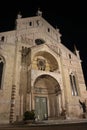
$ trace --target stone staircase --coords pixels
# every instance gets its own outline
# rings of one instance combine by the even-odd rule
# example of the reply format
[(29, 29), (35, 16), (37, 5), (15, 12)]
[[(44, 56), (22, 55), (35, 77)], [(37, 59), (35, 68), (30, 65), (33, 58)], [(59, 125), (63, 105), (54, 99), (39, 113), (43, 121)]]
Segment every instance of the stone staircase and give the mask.
[(31, 124), (25, 124), (22, 122), (11, 124), (1, 124), (0, 126), (0, 130), (30, 130), (28, 129), (32, 130), (36, 130), (34, 129), (39, 130), (49, 130), (47, 129), (54, 130), (87, 130), (87, 119), (81, 119), (77, 120), (50, 120), (38, 121), (34, 122)]

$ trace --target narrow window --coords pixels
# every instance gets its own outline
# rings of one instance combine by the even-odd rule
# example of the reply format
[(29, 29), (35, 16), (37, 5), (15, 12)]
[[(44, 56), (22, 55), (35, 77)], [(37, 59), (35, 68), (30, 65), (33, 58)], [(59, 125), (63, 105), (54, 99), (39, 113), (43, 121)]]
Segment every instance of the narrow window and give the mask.
[(73, 83), (72, 75), (70, 75), (70, 82), (72, 91), (72, 95), (75, 96), (74, 90)]
[(77, 86), (76, 83), (76, 79), (74, 75), (73, 76), (73, 80), (75, 92), (75, 95), (78, 96)]
[(2, 82), (3, 72), (4, 66), (4, 62), (2, 57), (0, 57), (0, 89), (2, 89)]
[(70, 81), (72, 92), (73, 97), (74, 96), (78, 96), (78, 94), (76, 82), (76, 77), (75, 76), (71, 74), (69, 77), (70, 77)]
[(71, 59), (71, 54), (69, 54), (69, 59)]
[(48, 32), (50, 32), (50, 28), (48, 28)]
[(32, 26), (32, 22), (29, 22), (29, 25)]
[(4, 36), (2, 36), (1, 39), (2, 42), (4, 42)]

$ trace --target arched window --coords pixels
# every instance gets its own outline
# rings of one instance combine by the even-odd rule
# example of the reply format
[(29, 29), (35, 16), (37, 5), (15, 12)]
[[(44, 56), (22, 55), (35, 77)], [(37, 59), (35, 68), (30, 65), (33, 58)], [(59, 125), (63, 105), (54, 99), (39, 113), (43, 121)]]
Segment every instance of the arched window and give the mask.
[(73, 97), (74, 96), (78, 96), (78, 92), (77, 87), (76, 79), (75, 75), (71, 73), (69, 76), (70, 77), (70, 81), (72, 92)]
[(4, 64), (5, 63), (3, 58), (0, 56), (0, 89), (2, 89), (2, 80), (3, 76)]

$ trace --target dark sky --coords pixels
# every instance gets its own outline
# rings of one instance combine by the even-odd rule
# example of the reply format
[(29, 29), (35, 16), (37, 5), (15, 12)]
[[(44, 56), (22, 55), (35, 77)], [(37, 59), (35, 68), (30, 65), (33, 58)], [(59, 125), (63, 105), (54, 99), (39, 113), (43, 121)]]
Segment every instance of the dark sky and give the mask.
[(87, 5), (84, 0), (82, 1), (70, 0), (71, 1), (59, 0), (12, 0), (11, 2), (8, 0), (3, 0), (0, 6), (0, 32), (8, 30), (13, 30), (15, 27), (15, 23), (16, 17), (19, 11), (21, 11), (23, 17), (26, 17), (35, 16), (37, 11), (39, 7), (43, 13), (43, 17), (54, 27), (56, 27), (57, 26), (60, 30), (60, 32), (62, 35), (61, 39), (63, 44), (72, 51), (74, 50), (74, 43), (80, 52), (80, 56), (82, 61), (82, 66), (85, 79), (87, 85), (87, 48), (87, 10), (86, 4)]

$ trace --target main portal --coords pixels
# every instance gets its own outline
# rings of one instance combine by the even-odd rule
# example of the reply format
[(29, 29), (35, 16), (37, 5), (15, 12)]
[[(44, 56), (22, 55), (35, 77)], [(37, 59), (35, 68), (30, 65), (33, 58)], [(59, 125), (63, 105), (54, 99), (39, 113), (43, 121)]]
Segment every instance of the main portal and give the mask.
[(35, 97), (35, 114), (37, 118), (37, 119), (42, 120), (47, 119), (48, 112), (47, 109), (47, 98), (45, 97)]

